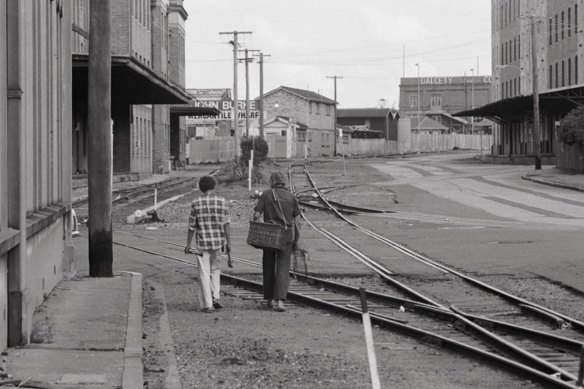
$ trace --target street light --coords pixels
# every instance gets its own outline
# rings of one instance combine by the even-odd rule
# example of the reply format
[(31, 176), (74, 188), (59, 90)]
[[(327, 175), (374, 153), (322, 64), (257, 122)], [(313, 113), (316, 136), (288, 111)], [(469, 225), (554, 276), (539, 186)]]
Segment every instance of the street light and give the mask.
[(419, 126), (420, 122), (421, 105), (420, 98), (420, 64), (416, 62), (415, 66), (417, 67), (417, 115), (418, 121), (417, 126)]
[[(470, 69), (471, 73), (471, 110), (474, 110), (474, 68), (472, 68)], [(474, 135), (474, 116), (471, 116), (471, 135)], [(482, 149), (482, 143), (481, 145), (481, 151)]]

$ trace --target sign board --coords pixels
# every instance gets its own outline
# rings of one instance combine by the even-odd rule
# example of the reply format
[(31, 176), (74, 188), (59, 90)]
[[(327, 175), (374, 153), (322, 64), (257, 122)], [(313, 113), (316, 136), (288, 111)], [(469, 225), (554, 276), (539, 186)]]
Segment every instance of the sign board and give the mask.
[[(199, 107), (210, 107), (218, 109), (220, 111), (220, 115), (216, 116), (190, 116), (186, 118), (186, 124), (189, 125), (214, 124), (218, 121), (231, 121), (233, 118), (233, 110), (234, 108), (233, 101), (229, 100), (199, 100), (192, 105)], [(255, 100), (250, 100), (249, 114), (250, 126), (258, 126), (260, 111), (257, 109)], [(246, 115), (246, 100), (242, 101), (240, 100), (238, 104), (238, 117), (241, 123), (242, 119), (245, 123)]]

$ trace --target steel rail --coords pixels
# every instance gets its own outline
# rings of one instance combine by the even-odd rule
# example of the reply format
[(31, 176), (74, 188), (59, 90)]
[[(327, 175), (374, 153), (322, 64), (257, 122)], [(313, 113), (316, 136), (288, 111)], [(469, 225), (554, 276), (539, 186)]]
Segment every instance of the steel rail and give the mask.
[[(305, 167), (305, 172), (312, 186), (318, 195), (321, 200), (340, 218), (355, 228), (363, 232), (367, 232), (371, 236), (379, 240), (381, 236), (371, 231), (365, 229), (343, 215), (337, 211), (335, 207), (333, 207), (323, 195), (317, 187), (312, 177)], [(390, 246), (407, 255), (408, 255), (414, 259), (419, 261), (444, 273), (448, 272), (435, 264), (425, 260), (418, 254), (406, 248), (393, 242), (391, 242), (395, 244)], [(388, 242), (382, 241), (386, 243)]]
[[(578, 320), (540, 305), (511, 294), (466, 275), (428, 258), (410, 249), (388, 239), (372, 231), (365, 229), (338, 212), (333, 212), (340, 218), (359, 230), (377, 239), (385, 242), (392, 247), (406, 254), (419, 261), (427, 264), (438, 269), (443, 272), (455, 275), (476, 286), (494, 293), (504, 298), (517, 304), (523, 304), (535, 308), (540, 312), (546, 312), (550, 315), (564, 320), (577, 329), (584, 332), (584, 323)], [(311, 184), (323, 202), (329, 206), (327, 201), (318, 189), (306, 167), (305, 172)]]
[[(440, 340), (440, 344), (454, 345), (467, 351), (472, 350), (474, 354), (480, 355), (516, 368), (525, 373), (529, 372), (540, 380), (545, 378), (547, 383), (552, 383), (558, 387), (568, 387), (573, 388), (573, 386), (560, 386), (568, 383), (563, 381), (577, 381), (575, 376), (540, 358), (496, 336), (463, 316), (455, 307), (451, 307), (453, 313), (439, 308), (437, 312), (435, 307), (425, 307), (441, 314), (452, 316), (457, 320), (461, 321), (477, 335), (486, 339), (490, 342), (504, 347), (505, 351), (534, 366), (529, 366), (489, 352), (456, 341), (409, 325), (404, 320), (383, 315), (372, 313), (372, 317), (381, 324), (394, 326), (406, 326), (401, 328)], [(351, 311), (361, 314), (359, 310), (353, 307), (342, 306), (329, 301), (296, 292), (290, 290), (289, 295), (295, 300), (346, 314)], [(193, 263), (182, 259), (114, 241), (115, 244), (185, 264), (194, 267), (198, 267)], [(223, 273), (221, 277), (226, 280), (239, 285), (243, 284), (250, 289), (261, 290), (262, 284)], [(425, 308), (418, 303), (414, 302), (418, 309)]]
[[(512, 368), (514, 372), (519, 373), (530, 378), (547, 385), (551, 385), (555, 388), (567, 388), (574, 389), (574, 385), (569, 382), (562, 381), (557, 375), (546, 373), (524, 364), (513, 360), (463, 343), (426, 330), (412, 326), (400, 319), (378, 314), (371, 312), (371, 318), (374, 323), (410, 334), (431, 343), (438, 344), (444, 348), (459, 352), (463, 351), (464, 353), (500, 366), (505, 366), (507, 369)], [(318, 298), (295, 292), (289, 290), (288, 295), (294, 300), (302, 303), (331, 311), (338, 312), (356, 319), (360, 318), (362, 314), (361, 310), (355, 307), (345, 305), (341, 305)], [(262, 284), (230, 275), (225, 275), (221, 274), (222, 278), (233, 284), (258, 291), (262, 291)], [(545, 360), (543, 365), (545, 368)]]
[[(198, 178), (191, 178), (183, 179), (177, 178), (164, 181), (157, 183), (147, 184), (132, 188), (122, 189), (113, 192), (113, 195), (117, 197), (111, 203), (116, 204), (125, 200), (135, 198), (152, 191), (153, 189), (157, 189), (164, 191), (179, 187), (197, 179)], [(89, 197), (86, 197), (75, 201), (71, 204), (76, 207), (87, 202)]]

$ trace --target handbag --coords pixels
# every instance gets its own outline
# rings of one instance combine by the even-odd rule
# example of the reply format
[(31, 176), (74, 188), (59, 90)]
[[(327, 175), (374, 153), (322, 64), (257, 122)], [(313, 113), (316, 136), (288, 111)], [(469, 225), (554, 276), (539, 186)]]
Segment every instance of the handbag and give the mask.
[[(293, 228), (273, 222), (265, 223), (267, 222), (250, 221), (250, 225), (247, 240), (247, 244), (259, 249), (282, 249), (286, 244), (292, 240), (293, 234)], [(285, 220), (279, 199), (278, 199), (274, 190), (272, 190), (273, 197), (277, 201), (282, 219)]]

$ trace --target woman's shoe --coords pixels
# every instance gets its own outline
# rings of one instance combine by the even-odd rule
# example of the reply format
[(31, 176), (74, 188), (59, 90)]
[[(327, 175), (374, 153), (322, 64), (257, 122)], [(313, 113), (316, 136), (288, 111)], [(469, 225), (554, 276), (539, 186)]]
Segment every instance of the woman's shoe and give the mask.
[(276, 304), (274, 308), (275, 311), (282, 312), (286, 311), (287, 309), (284, 305), (284, 301), (282, 300), (276, 300)]
[(274, 300), (266, 300), (266, 306), (271, 309), (272, 308), (274, 307)]
[(223, 305), (218, 301), (220, 300), (215, 300), (213, 303), (213, 308), (217, 310), (223, 308)]

